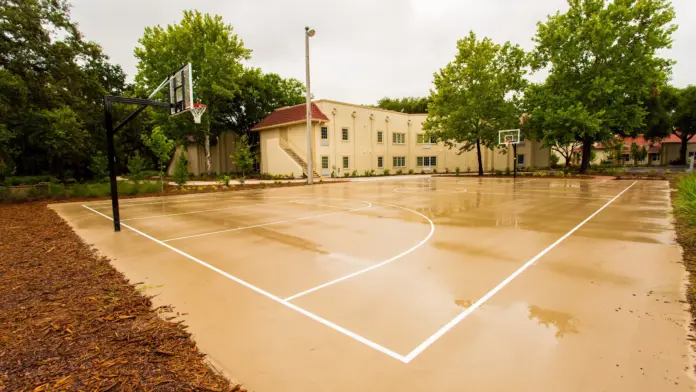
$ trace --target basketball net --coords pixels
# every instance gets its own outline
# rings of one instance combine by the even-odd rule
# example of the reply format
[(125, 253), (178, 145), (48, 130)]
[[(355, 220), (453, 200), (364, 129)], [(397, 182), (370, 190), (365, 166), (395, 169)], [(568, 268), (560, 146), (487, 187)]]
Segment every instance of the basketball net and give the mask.
[(198, 103), (194, 103), (192, 107), (191, 106), (190, 111), (193, 117), (194, 122), (200, 125), (202, 116), (206, 110), (207, 106), (203, 104)]

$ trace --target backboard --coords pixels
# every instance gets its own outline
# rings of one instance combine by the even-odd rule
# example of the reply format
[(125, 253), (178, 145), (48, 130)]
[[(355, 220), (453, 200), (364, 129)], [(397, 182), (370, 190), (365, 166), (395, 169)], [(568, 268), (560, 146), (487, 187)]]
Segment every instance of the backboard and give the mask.
[(499, 145), (505, 145), (507, 146), (511, 144), (519, 144), (521, 141), (520, 136), (520, 132), (519, 128), (514, 130), (503, 130), (499, 131)]
[(194, 106), (193, 97), (192, 68), (190, 63), (187, 64), (171, 74), (169, 80), (170, 115), (177, 115), (189, 111)]

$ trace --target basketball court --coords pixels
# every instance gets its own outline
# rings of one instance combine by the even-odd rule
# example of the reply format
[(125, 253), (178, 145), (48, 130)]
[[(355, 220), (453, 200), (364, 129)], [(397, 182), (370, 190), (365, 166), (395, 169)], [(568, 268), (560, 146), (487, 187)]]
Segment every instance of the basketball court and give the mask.
[(442, 177), (422, 178), (398, 177), (392, 180), (361, 181), (300, 187), (123, 200), (120, 207), (122, 232), (114, 233), (109, 202), (58, 204), (51, 206), (72, 225), (78, 234), (108, 257), (133, 283), (141, 281), (144, 292), (155, 296), (155, 306), (173, 304), (201, 348), (218, 367), (253, 391), (554, 390), (692, 391), (693, 382), (687, 374), (690, 362), (680, 249), (673, 241), (668, 182), (570, 179)]

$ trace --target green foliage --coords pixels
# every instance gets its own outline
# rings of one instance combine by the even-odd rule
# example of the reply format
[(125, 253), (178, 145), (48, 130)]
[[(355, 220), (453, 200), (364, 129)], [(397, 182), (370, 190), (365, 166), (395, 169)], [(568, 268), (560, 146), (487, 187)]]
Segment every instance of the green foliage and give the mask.
[(666, 169), (668, 170), (665, 170), (665, 174), (671, 174), (672, 173), (670, 169)]
[(230, 184), (232, 177), (229, 175), (225, 174), (218, 176), (217, 182), (224, 186), (226, 188), (230, 186)]
[(681, 141), (679, 161), (680, 164), (687, 164), (687, 143), (696, 136), (696, 85), (690, 85), (685, 88), (678, 91), (676, 99), (677, 101), (673, 118), (673, 122), (675, 126), (674, 134), (679, 137)]
[(384, 109), (413, 114), (422, 114), (428, 112), (429, 97), (416, 97), (392, 98), (384, 97), (378, 101), (377, 107)]
[(145, 134), (141, 135), (142, 140), (145, 146), (149, 147), (156, 158), (158, 162), (160, 173), (160, 180), (163, 184), (164, 171), (165, 165), (169, 163), (172, 150), (174, 147), (174, 141), (167, 137), (161, 127), (155, 127), (149, 136)]
[[(479, 160), (481, 156), (480, 146), (495, 148), (498, 142), (498, 129), (509, 129), (518, 126), (521, 113), (518, 106), (519, 96), (526, 84), (524, 77), (525, 73), (526, 57), (524, 51), (517, 45), (512, 45), (508, 42), (501, 46), (486, 38), (479, 41), (474, 33), (470, 32), (469, 36), (457, 41), (457, 52), (455, 59), (434, 75), (434, 88), (431, 92), (428, 116), (423, 128), (451, 148), (458, 148), (462, 151), (469, 151), (476, 147)], [(483, 175), (483, 167), (479, 164), (479, 175)]]
[(33, 185), (44, 182), (54, 182), (57, 180), (53, 176), (47, 175), (41, 175), (37, 176), (20, 176), (10, 177), (6, 178), (5, 183), (6, 186)]
[(557, 155), (552, 153), (550, 156), (550, 164), (552, 168), (554, 168), (558, 167), (558, 166), (560, 159)]
[(64, 0), (4, 0), (0, 6), (0, 163), (6, 177), (13, 174), (39, 174), (47, 171), (61, 178), (73, 176), (83, 178), (88, 175), (87, 169), (92, 154), (103, 147), (104, 139), (102, 98), (104, 94), (120, 94), (124, 88), (125, 76), (120, 67), (111, 64), (98, 44), (84, 40), (76, 24), (70, 20), (69, 3)]
[(408, 174), (410, 174), (410, 175), (414, 174), (414, 170), (413, 169), (409, 169)]
[(129, 173), (129, 179), (130, 179), (136, 182), (143, 180), (144, 178), (143, 174), (147, 166), (144, 158), (137, 151), (133, 156), (129, 158), (127, 166)]
[(343, 177), (346, 178), (350, 177), (350, 173), (346, 171), (346, 172), (343, 173)]
[(357, 170), (353, 170), (351, 174), (351, 177), (356, 178), (354, 177), (358, 177), (358, 172)]
[[(218, 136), (222, 129), (218, 127), (211, 128), (211, 118), (216, 116), (224, 100), (231, 100), (241, 92), (239, 88), (239, 79), (244, 70), (242, 62), (249, 59), (251, 51), (245, 48), (243, 43), (234, 32), (231, 25), (224, 23), (221, 16), (204, 14), (194, 10), (184, 12), (182, 20), (177, 24), (169, 25), (165, 28), (160, 26), (148, 27), (135, 50), (135, 55), (139, 62), (135, 80), (140, 89), (147, 91), (154, 90), (160, 82), (166, 78), (169, 73), (187, 63), (192, 63), (194, 92), (198, 100), (207, 105), (207, 110), (203, 117), (202, 127), (189, 121), (185, 122), (175, 119), (170, 122), (169, 117), (159, 116), (158, 121), (159, 125), (172, 124), (171, 130), (184, 133), (181, 137), (190, 135), (199, 136), (203, 143), (206, 153), (206, 171), (210, 175), (212, 171), (209, 155), (210, 136)], [(166, 95), (164, 89), (161, 94)]]
[(696, 171), (680, 178), (677, 182), (676, 186), (677, 190), (675, 197), (675, 213), (679, 216), (688, 221), (692, 225), (696, 225)]
[[(97, 197), (102, 198), (110, 196), (111, 192), (109, 182), (105, 183), (81, 183), (68, 185), (53, 183), (46, 185), (42, 185), (34, 186), (28, 189), (13, 189), (0, 187), (0, 202), (21, 202), (45, 199), (86, 198), (92, 198)], [(119, 194), (126, 195), (148, 194), (160, 192), (161, 184), (157, 182), (145, 182), (138, 184), (131, 183), (126, 181), (119, 181), (117, 185)]]
[(503, 171), (499, 170), (495, 170), (494, 174), (497, 176), (501, 176), (503, 175)]
[(98, 182), (102, 182), (107, 180), (109, 174), (108, 171), (108, 161), (106, 156), (99, 150), (92, 158), (89, 168), (92, 173), (94, 180)]
[(388, 169), (384, 169), (383, 171), (383, 175), (387, 176), (390, 175), (390, 170)]
[(456, 176), (459, 176), (461, 171), (460, 169), (461, 168), (457, 166), (455, 169)]
[(243, 185), (246, 179), (246, 174), (252, 171), (256, 162), (256, 156), (252, 152), (249, 144), (247, 135), (243, 134), (237, 141), (235, 151), (231, 156), (233, 162), (237, 167), (237, 171), (242, 175), (238, 177), (238, 181)]
[(183, 148), (178, 158), (175, 165), (173, 176), (172, 176), (175, 183), (181, 187), (187, 183), (189, 179), (188, 162), (184, 153)]
[(671, 23), (675, 15), (670, 0), (632, 1), (572, 0), (566, 12), (549, 16), (546, 22), (540, 23), (534, 39), (536, 47), (532, 55), (532, 70), (546, 69), (550, 73), (544, 83), (532, 85), (525, 93), (525, 111), (528, 115), (524, 130), (527, 134), (549, 145), (559, 142), (564, 145), (571, 141), (582, 141), (584, 146), (580, 171), (584, 172), (590, 163), (590, 147), (594, 142), (610, 140), (614, 134), (635, 134), (643, 130), (647, 111), (644, 102), (648, 97), (653, 86), (663, 85), (667, 80), (672, 62), (658, 57), (657, 52), (670, 46), (676, 26)]
[(510, 175), (511, 173), (511, 171), (509, 167), (506, 167), (505, 171), (505, 175)]
[(402, 169), (398, 169), (396, 172), (396, 175), (402, 175), (403, 173)]

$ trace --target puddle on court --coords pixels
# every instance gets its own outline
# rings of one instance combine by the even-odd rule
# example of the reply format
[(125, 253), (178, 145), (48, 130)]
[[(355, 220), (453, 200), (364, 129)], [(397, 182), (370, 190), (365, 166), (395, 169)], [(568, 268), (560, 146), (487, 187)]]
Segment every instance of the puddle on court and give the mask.
[(562, 338), (565, 334), (578, 333), (577, 321), (574, 317), (567, 313), (545, 309), (539, 307), (534, 305), (529, 305), (529, 320), (537, 320), (539, 324), (549, 328), (555, 328), (556, 330), (555, 336), (558, 338)]
[(472, 300), (455, 300), (455, 304), (458, 306), (463, 308), (466, 309), (472, 306), (473, 302)]

